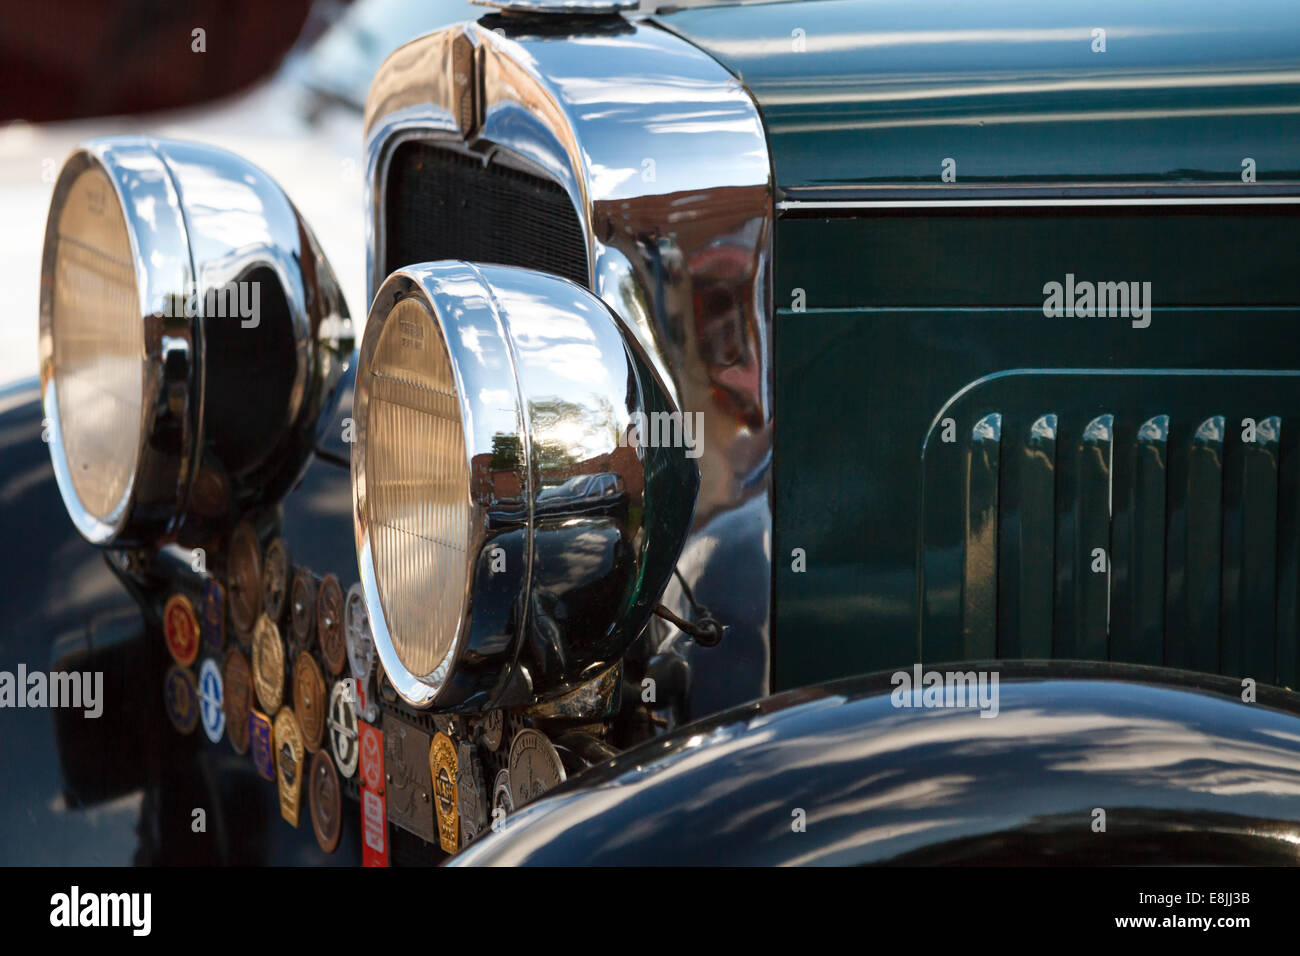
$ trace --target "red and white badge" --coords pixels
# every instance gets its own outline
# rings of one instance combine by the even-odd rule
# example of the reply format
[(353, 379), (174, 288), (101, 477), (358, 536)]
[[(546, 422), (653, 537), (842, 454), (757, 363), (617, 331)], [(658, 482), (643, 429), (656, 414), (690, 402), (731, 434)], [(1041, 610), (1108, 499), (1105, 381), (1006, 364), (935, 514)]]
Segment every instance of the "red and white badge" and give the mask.
[(385, 867), (389, 865), (387, 834), (386, 798), (384, 785), (384, 751), (382, 734), (379, 729), (362, 721), (357, 721), (360, 751), (360, 769), (363, 852), (363, 866)]

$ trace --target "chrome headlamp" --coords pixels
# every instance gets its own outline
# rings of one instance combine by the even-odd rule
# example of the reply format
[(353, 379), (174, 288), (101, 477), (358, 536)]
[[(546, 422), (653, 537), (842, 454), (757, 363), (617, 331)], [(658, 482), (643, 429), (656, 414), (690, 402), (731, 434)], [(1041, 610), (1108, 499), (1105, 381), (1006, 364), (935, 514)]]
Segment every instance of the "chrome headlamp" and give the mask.
[(309, 229), (282, 191), (262, 171), (233, 155), (210, 147), (130, 137), (89, 141), (69, 157), (54, 188), (44, 244), (40, 315), (41, 384), (54, 470), (65, 505), (79, 531), (95, 545), (140, 545), (181, 532), (188, 522), (220, 524), (254, 501), (275, 500), (296, 480), (313, 445), (317, 416), (331, 398), (352, 348), (351, 323), (336, 281)]
[(699, 481), (694, 449), (703, 436), (676, 411), (640, 347), (603, 302), (568, 280), (519, 268), (442, 262), (406, 267), (384, 281), (371, 308), (360, 353), (353, 408), (358, 433), (352, 455), (354, 515), (360, 574), (379, 657), (395, 690), (411, 705), (469, 709), (542, 700), (584, 683), (617, 661), (641, 632), (672, 573), (690, 523)]

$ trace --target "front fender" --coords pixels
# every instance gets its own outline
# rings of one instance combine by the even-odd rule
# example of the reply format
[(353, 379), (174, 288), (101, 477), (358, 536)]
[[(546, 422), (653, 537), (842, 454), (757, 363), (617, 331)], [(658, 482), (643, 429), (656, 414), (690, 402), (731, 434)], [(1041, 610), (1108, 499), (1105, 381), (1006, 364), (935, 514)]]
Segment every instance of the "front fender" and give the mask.
[(998, 714), (988, 719), (975, 709), (895, 707), (889, 673), (827, 684), (774, 696), (693, 724), (590, 769), (504, 820), (504, 824), (450, 860), (449, 864), (693, 864), (728, 865), (919, 863), (927, 864), (1068, 863), (1296, 863), (1300, 845), (1300, 711), (1291, 692), (1261, 689), (1258, 703), (1242, 703), (1240, 683), (1154, 668), (1100, 664), (1015, 662), (954, 668), (1000, 672)]

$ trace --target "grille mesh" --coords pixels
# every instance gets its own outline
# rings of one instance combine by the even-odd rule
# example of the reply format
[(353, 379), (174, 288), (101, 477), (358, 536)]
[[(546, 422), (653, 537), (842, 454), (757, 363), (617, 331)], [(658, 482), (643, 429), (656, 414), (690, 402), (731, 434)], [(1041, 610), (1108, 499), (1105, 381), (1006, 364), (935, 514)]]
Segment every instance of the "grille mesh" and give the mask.
[(586, 288), (588, 284), (588, 263), (583, 230), (567, 193), (554, 182), (496, 164), (483, 165), (482, 161), (414, 140), (397, 146), (390, 163), (386, 196), (386, 274), (412, 263), (452, 259), (526, 267), (568, 278)]

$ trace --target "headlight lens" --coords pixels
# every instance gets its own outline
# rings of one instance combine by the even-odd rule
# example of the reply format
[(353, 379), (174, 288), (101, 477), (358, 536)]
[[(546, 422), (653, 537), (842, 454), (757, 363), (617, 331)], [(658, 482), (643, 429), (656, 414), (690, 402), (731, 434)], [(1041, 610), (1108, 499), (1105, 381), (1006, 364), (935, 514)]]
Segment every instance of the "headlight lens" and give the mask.
[(95, 520), (108, 520), (126, 504), (139, 456), (139, 432), (143, 397), (144, 337), (129, 234), (111, 182), (100, 168), (91, 166), (80, 172), (72, 183), (57, 222), (52, 313), (53, 379), (62, 415), (59, 423), (69, 476), (81, 505)]
[(403, 299), (393, 310), (383, 328), (371, 360), (366, 432), (372, 449), (366, 466), (370, 493), (366, 503), (380, 597), (399, 659), (409, 670), (424, 674), (434, 672), (450, 651), (462, 617), (467, 591), (466, 555), (469, 538), (469, 472), (457, 386), (443, 334), (428, 307), (416, 298)]

